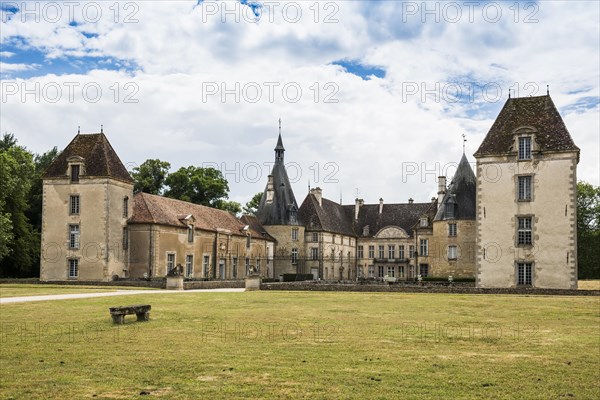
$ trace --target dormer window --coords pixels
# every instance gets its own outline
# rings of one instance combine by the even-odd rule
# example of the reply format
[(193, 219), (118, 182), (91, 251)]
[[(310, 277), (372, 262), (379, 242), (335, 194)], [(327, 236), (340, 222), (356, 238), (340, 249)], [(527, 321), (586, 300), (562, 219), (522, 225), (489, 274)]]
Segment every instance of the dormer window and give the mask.
[(424, 217), (421, 217), (420, 222), (420, 227), (428, 227), (428, 219), (425, 215)]
[(530, 160), (531, 158), (531, 136), (526, 136), (522, 137), (519, 137), (518, 155), (518, 159), (521, 160)]
[(455, 218), (456, 204), (453, 198), (449, 198), (446, 202), (445, 204), (444, 217), (446, 219), (453, 219)]
[(71, 172), (70, 177), (71, 183), (77, 183), (79, 182), (80, 170), (80, 165), (76, 164), (72, 164), (74, 165), (71, 165)]
[(189, 243), (192, 243), (194, 240), (194, 226), (192, 225), (188, 225), (187, 230), (187, 239)]

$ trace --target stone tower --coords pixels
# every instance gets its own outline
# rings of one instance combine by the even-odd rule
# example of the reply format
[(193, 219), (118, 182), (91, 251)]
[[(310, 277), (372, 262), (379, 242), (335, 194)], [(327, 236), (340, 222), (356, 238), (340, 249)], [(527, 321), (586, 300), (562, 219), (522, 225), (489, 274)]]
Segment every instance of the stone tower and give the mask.
[(273, 273), (275, 278), (284, 273), (297, 273), (303, 271), (304, 253), (304, 228), (298, 218), (298, 206), (285, 168), (284, 159), (285, 149), (282, 142), (281, 133), (281, 120), (280, 122), (280, 130), (275, 150), (275, 162), (259, 205), (256, 216), (258, 220), (269, 234), (276, 239), (276, 243), (273, 267)]
[(504, 287), (529, 286), (543, 288), (577, 288), (576, 175), (579, 152), (549, 94), (544, 96), (508, 99), (475, 155), (477, 162), (477, 237), (478, 251), (476, 271), (476, 282), (479, 287)]
[(133, 181), (103, 132), (94, 134), (78, 134), (43, 174), (43, 193), (41, 258), (40, 273), (41, 280), (110, 280), (113, 276), (126, 277), (128, 273), (128, 237), (127, 222), (132, 213), (133, 193)]

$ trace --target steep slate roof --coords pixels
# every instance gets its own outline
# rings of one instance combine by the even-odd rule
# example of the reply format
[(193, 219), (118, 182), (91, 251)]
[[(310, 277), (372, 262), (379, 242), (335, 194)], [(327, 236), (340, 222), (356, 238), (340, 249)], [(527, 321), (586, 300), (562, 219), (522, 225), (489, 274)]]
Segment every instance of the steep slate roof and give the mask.
[(128, 183), (133, 183), (133, 180), (110, 144), (104, 133), (98, 133), (94, 134), (77, 134), (75, 137), (50, 166), (46, 170), (43, 175), (43, 179), (52, 178), (66, 178), (68, 169), (68, 158), (78, 156), (83, 158), (85, 167), (83, 177), (87, 176), (94, 177), (108, 177)]
[(438, 210), (434, 220), (443, 220), (447, 201), (448, 199), (452, 198), (456, 204), (455, 215), (454, 219), (465, 220), (463, 219), (474, 220), (476, 217), (475, 209), (476, 195), (476, 178), (470, 165), (464, 153), (450, 185), (442, 201), (442, 204), (438, 206)]
[(258, 230), (256, 225), (245, 223), (239, 220), (229, 212), (204, 206), (183, 201), (140, 192), (134, 195), (134, 199), (133, 214), (128, 223), (137, 224), (154, 224), (178, 227), (185, 227), (186, 225), (181, 219), (190, 214), (195, 218), (195, 228), (210, 231), (217, 231), (217, 229), (225, 229), (230, 231), (235, 235), (246, 236), (241, 232), (244, 226), (249, 224), (252, 237), (263, 237), (262, 233), (263, 229)]
[(353, 214), (353, 208), (350, 210), (339, 204), (322, 197), (322, 205), (320, 206), (317, 199), (314, 194), (308, 194), (300, 208), (299, 216), (308, 230), (333, 232), (351, 236), (355, 236), (352, 223)]
[(262, 237), (266, 238), (267, 240), (276, 241), (276, 239), (271, 236), (267, 232), (254, 215), (244, 214), (240, 219), (241, 222), (246, 225), (249, 225), (252, 231), (261, 233)]
[(289, 219), (289, 211), (292, 207), (298, 212), (298, 207), (285, 167), (283, 156), (285, 150), (283, 146), (280, 133), (275, 151), (276, 156), (274, 165), (271, 174), (273, 178), (273, 190), (274, 188), (273, 200), (270, 204), (266, 202), (267, 196), (268, 183), (267, 183), (256, 214), (257, 218), (262, 225), (289, 225), (298, 223), (291, 223)]
[[(361, 206), (359, 210), (359, 218), (354, 227), (358, 237), (373, 237), (382, 229), (389, 226), (396, 226), (402, 228), (411, 237), (413, 228), (417, 224), (421, 216), (426, 215), (431, 219), (435, 216), (436, 202), (428, 203), (416, 203), (384, 204), (381, 215), (379, 212), (379, 204), (370, 204)], [(369, 227), (369, 235), (363, 235), (363, 228), (368, 225)], [(354, 205), (343, 206), (349, 209), (354, 213)]]
[(519, 127), (528, 126), (537, 128), (536, 141), (542, 151), (580, 151), (574, 143), (564, 123), (550, 96), (546, 95), (533, 97), (513, 98), (508, 99), (484, 140), (475, 154), (476, 157), (487, 155), (503, 154), (510, 151), (513, 144), (513, 131)]

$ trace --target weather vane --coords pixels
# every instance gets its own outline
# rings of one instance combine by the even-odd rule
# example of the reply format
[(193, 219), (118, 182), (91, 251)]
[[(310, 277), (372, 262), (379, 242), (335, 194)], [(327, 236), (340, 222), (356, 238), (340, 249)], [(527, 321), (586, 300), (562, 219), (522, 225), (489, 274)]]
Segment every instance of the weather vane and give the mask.
[(466, 143), (467, 141), (466, 136), (463, 132), (462, 136), (463, 138), (463, 154), (465, 154), (465, 149)]
[(281, 118), (279, 118), (279, 134), (281, 134)]

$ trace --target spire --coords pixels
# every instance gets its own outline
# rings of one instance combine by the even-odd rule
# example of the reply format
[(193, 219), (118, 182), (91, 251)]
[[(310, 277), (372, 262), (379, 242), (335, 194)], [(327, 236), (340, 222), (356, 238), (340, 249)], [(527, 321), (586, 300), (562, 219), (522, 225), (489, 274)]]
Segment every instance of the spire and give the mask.
[(281, 133), (281, 117), (279, 120), (279, 134), (277, 144), (274, 150), (275, 150), (275, 156), (276, 154), (275, 161), (278, 162), (283, 162), (284, 160), (284, 153), (285, 149), (282, 142)]

